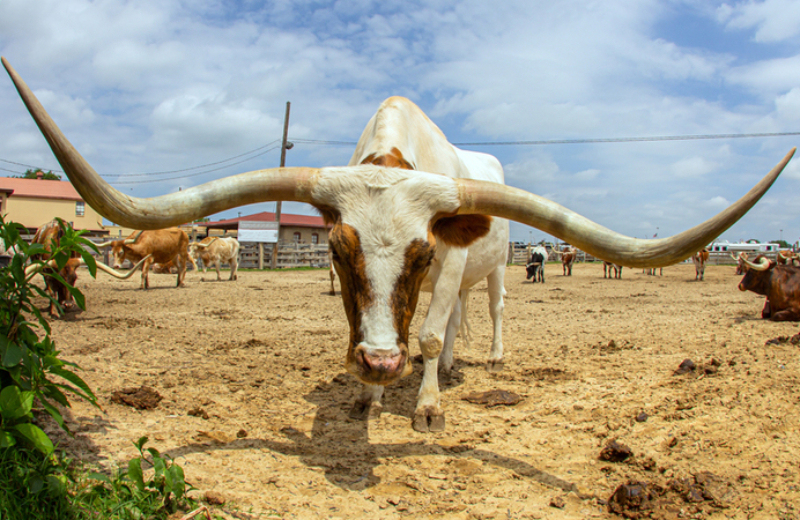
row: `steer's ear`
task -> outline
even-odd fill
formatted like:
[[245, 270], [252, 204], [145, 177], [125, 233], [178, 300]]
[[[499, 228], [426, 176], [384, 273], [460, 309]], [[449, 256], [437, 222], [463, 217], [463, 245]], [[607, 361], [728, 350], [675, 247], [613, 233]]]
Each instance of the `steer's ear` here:
[[432, 221], [431, 231], [434, 236], [448, 245], [458, 247], [467, 247], [477, 240], [487, 235], [491, 227], [492, 217], [484, 215], [474, 214], [467, 215], [445, 216], [439, 216]]

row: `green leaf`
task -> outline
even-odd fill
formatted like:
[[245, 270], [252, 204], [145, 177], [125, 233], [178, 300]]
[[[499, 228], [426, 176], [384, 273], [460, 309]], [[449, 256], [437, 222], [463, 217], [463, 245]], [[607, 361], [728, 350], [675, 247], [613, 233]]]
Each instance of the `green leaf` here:
[[165, 473], [167, 487], [176, 497], [179, 501], [183, 497], [186, 487], [184, 473], [181, 467], [174, 464], [168, 468]]
[[0, 431], [0, 448], [8, 448], [13, 447], [16, 443], [14, 436], [10, 432], [4, 431]]
[[139, 491], [144, 491], [145, 487], [143, 478], [143, 474], [141, 466], [141, 458], [134, 458], [129, 461], [128, 468], [128, 475], [131, 480], [136, 486]]
[[142, 453], [143, 449], [143, 447], [148, 441], [148, 437], [146, 436], [142, 436], [134, 444], [139, 452]]
[[82, 310], [86, 310], [85, 297], [81, 291], [73, 286], [68, 284], [64, 284], [66, 289], [72, 296], [74, 300], [76, 305]]
[[66, 493], [66, 478], [63, 476], [49, 475], [46, 477], [48, 489], [51, 495], [60, 496], [64, 496]]
[[86, 394], [92, 398], [92, 400], [96, 399], [95, 395], [83, 379], [75, 373], [60, 367], [51, 367], [49, 371], [54, 374], [57, 375], [70, 382], [82, 390]]
[[3, 356], [2, 363], [4, 367], [10, 368], [18, 365], [22, 360], [23, 355], [23, 351], [18, 344], [12, 341], [9, 341], [6, 346], [5, 353]]
[[164, 459], [160, 457], [154, 457], [153, 463], [155, 475], [157, 477], [163, 475], [165, 470], [166, 466]]
[[54, 406], [46, 400], [42, 399], [41, 403], [47, 412], [57, 423], [64, 431], [69, 431], [68, 427], [64, 422], [63, 417], [59, 410]]
[[34, 392], [21, 392], [17, 386], [9, 386], [0, 391], [0, 412], [5, 419], [17, 419], [25, 416], [29, 414], [32, 408], [34, 397]]
[[38, 427], [30, 423], [22, 423], [14, 426], [15, 429], [38, 449], [45, 454], [48, 455], [52, 453], [54, 448], [52, 442], [46, 434]]
[[[82, 258], [88, 269], [91, 277], [96, 278], [96, 272], [97, 268], [96, 261], [93, 255], [88, 251], [81, 249], [80, 253]], [[87, 242], [93, 246], [94, 244], [84, 239]], [[95, 252], [97, 249], [95, 246]]]
[[95, 472], [92, 472], [88, 473], [87, 478], [110, 484], [113, 482], [111, 480], [107, 475]]

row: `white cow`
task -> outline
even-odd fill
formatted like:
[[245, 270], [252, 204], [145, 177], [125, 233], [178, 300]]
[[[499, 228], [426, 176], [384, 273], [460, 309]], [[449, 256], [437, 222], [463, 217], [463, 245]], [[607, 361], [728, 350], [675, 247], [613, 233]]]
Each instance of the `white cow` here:
[[209, 266], [214, 265], [216, 270], [217, 280], [221, 280], [220, 273], [220, 266], [225, 263], [230, 264], [230, 275], [229, 280], [237, 280], [237, 274], [240, 244], [236, 238], [232, 237], [207, 237], [200, 241], [190, 243], [188, 248], [189, 256], [195, 263], [198, 259], [203, 261], [203, 273], [206, 273]]
[[[414, 428], [420, 431], [444, 429], [444, 418], [440, 403], [437, 373], [439, 368], [448, 375], [452, 367], [454, 342], [462, 321], [462, 307], [459, 292], [465, 303], [468, 289], [485, 278], [488, 283], [489, 309], [493, 324], [493, 339], [489, 359], [490, 369], [499, 369], [503, 364], [502, 321], [504, 288], [503, 284], [508, 252], [509, 230], [508, 220], [475, 215], [458, 217], [441, 215], [437, 222], [423, 221], [408, 229], [397, 226], [398, 216], [409, 210], [393, 203], [391, 212], [367, 213], [360, 211], [342, 215], [331, 236], [335, 264], [343, 284], [341, 253], [337, 255], [338, 232], [342, 229], [361, 230], [361, 248], [368, 267], [380, 269], [389, 250], [393, 250], [388, 272], [398, 273], [393, 277], [379, 277], [369, 274], [381, 283], [373, 285], [375, 297], [389, 302], [394, 298], [395, 280], [406, 276], [407, 267], [399, 264], [410, 247], [428, 250], [420, 255], [430, 259], [430, 268], [420, 281], [422, 290], [432, 292], [431, 304], [418, 336], [424, 365], [423, 379], [415, 413]], [[406, 98], [392, 97], [383, 102], [364, 130], [349, 165], [370, 164], [443, 174], [452, 178], [471, 179], [504, 184], [503, 168], [495, 157], [481, 153], [461, 150], [450, 144], [441, 131], [416, 105]], [[387, 347], [387, 341], [364, 337], [358, 345], [351, 344], [353, 359], [364, 358], [368, 363], [349, 363], [348, 369], [366, 384], [350, 416], [364, 416], [374, 407], [377, 411], [385, 384], [368, 374], [374, 363], [390, 365], [407, 357], [407, 339], [402, 339], [403, 347]], [[396, 336], [397, 313], [372, 312], [362, 309], [376, 339]], [[386, 215], [385, 221], [374, 226], [377, 215]], [[406, 312], [409, 322], [414, 310], [412, 305]]]
[[[408, 346], [409, 327], [421, 288], [434, 291], [419, 337], [425, 369], [412, 425], [420, 431], [441, 430], [445, 425], [436, 375], [441, 354], [446, 354], [460, 320], [459, 294], [485, 277], [490, 282], [490, 308], [496, 327], [490, 360], [502, 360], [500, 328], [507, 232], [505, 219], [513, 219], [564, 240], [591, 255], [628, 267], [663, 266], [683, 261], [740, 219], [770, 187], [792, 156], [794, 149], [758, 184], [733, 205], [706, 222], [673, 237], [650, 240], [632, 238], [614, 232], [548, 200], [502, 184], [502, 171], [496, 159], [487, 155], [462, 151], [449, 144], [439, 129], [411, 102], [402, 98], [387, 99], [365, 129], [349, 166], [324, 168], [280, 168], [244, 173], [152, 199], [131, 198], [108, 185], [70, 144], [20, 77], [3, 61], [22, 98], [70, 180], [82, 197], [103, 216], [121, 225], [141, 229], [157, 229], [194, 220], [242, 205], [279, 200], [314, 204], [331, 228], [329, 239], [350, 330], [345, 368], [366, 385], [352, 412], [361, 417], [378, 408], [383, 387], [412, 372]], [[445, 368], [452, 362], [442, 355]]]

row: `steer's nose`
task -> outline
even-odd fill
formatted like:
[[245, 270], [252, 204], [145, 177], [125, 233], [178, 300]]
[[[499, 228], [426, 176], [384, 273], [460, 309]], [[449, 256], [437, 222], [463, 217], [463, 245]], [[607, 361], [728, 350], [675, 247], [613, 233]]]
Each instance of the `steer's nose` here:
[[393, 349], [380, 349], [370, 348], [363, 344], [359, 344], [354, 351], [356, 362], [360, 367], [360, 377], [364, 380], [376, 384], [388, 384], [408, 374], [411, 370], [406, 370], [407, 366], [407, 354], [401, 350]]

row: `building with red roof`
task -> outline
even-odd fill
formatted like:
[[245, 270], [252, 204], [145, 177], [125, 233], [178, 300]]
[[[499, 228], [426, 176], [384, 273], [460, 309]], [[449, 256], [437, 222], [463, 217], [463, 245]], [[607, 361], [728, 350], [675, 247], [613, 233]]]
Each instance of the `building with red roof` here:
[[[327, 235], [328, 229], [321, 216], [287, 214], [281, 213], [279, 239], [281, 243], [327, 244]], [[237, 231], [241, 221], [269, 222], [275, 222], [275, 212], [262, 212], [254, 214], [231, 219], [209, 222], [196, 223], [196, 226], [206, 227], [208, 234], [217, 234], [212, 230], [221, 230], [225, 233], [231, 234]]]
[[82, 199], [70, 182], [54, 180], [0, 177], [0, 209], [6, 221], [12, 221], [22, 224], [32, 232], [44, 224], [58, 217], [71, 224], [76, 229], [87, 229], [92, 234], [99, 235], [107, 233], [101, 226], [102, 217]]

